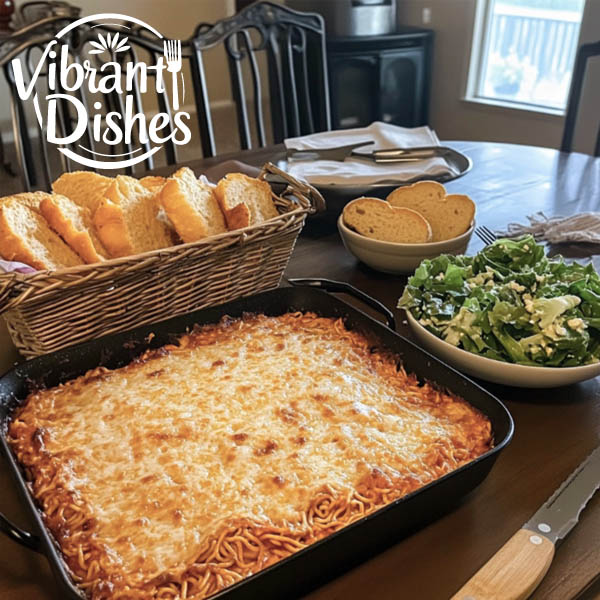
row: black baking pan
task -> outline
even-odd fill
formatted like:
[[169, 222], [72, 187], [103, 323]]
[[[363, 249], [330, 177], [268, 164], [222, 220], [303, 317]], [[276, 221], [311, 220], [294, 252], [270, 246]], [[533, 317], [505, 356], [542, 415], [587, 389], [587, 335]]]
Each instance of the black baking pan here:
[[[325, 317], [344, 317], [347, 327], [365, 334], [377, 346], [386, 348], [396, 353], [407, 371], [460, 395], [490, 419], [496, 446], [475, 460], [435, 481], [250, 577], [216, 594], [212, 598], [264, 600], [297, 597], [406, 536], [410, 532], [439, 516], [482, 482], [489, 472], [500, 452], [509, 442], [513, 433], [513, 420], [504, 405], [490, 393], [395, 332], [394, 318], [391, 312], [378, 302], [346, 284], [324, 280], [296, 280], [291, 282], [302, 287], [281, 288], [123, 333], [98, 339], [31, 360], [13, 369], [0, 379], [0, 445], [13, 473], [19, 491], [36, 524], [36, 532], [23, 532], [0, 514], [0, 530], [22, 545], [46, 555], [65, 599], [86, 598], [72, 582], [55, 542], [43, 523], [40, 512], [30, 494], [23, 474], [6, 442], [6, 430], [13, 411], [35, 386], [53, 386], [83, 374], [90, 369], [100, 366], [114, 368], [125, 365], [148, 348], [158, 348], [197, 324], [215, 323], [224, 315], [239, 317], [248, 312], [276, 316], [291, 311], [311, 311]], [[315, 287], [353, 294], [382, 313], [388, 322], [386, 326], [346, 303]]]

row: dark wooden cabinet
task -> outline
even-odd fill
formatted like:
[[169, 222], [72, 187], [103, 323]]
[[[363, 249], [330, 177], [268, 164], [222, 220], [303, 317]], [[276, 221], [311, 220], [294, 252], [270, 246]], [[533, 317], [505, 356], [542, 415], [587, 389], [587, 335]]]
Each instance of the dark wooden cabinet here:
[[404, 27], [392, 34], [377, 36], [360, 36], [341, 38], [329, 38], [327, 44], [333, 129], [339, 129], [365, 126], [374, 121], [382, 121], [408, 127], [412, 127], [427, 124], [430, 87], [433, 32], [425, 29]]

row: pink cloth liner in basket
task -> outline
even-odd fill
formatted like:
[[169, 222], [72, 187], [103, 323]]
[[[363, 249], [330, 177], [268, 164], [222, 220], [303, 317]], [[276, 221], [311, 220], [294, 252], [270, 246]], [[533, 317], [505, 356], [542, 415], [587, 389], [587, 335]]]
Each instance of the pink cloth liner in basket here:
[[7, 261], [0, 259], [0, 273], [9, 273], [13, 272], [25, 274], [35, 272], [36, 270], [29, 266], [25, 264], [19, 262], [13, 261]]

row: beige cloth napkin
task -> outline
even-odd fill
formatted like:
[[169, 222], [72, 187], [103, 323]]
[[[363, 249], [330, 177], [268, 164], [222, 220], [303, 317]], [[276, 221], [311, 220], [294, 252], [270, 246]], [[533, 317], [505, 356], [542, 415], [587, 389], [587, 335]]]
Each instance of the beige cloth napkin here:
[[515, 237], [531, 233], [537, 240], [544, 240], [554, 244], [577, 242], [600, 244], [600, 212], [587, 212], [568, 217], [556, 217], [548, 218], [542, 211], [526, 217], [531, 222], [529, 226], [516, 223], [510, 223], [506, 232], [497, 232], [504, 237]]
[[[294, 177], [303, 178], [312, 184], [345, 185], [366, 185], [380, 183], [408, 182], [424, 176], [439, 176], [449, 174], [458, 175], [443, 158], [434, 158], [416, 162], [380, 164], [355, 158], [350, 158], [344, 161], [319, 160], [313, 161], [303, 161], [295, 160], [288, 162], [287, 171]], [[358, 149], [361, 152], [369, 152], [375, 149], [403, 148], [440, 145], [439, 139], [433, 130], [426, 126], [415, 128], [405, 128], [381, 122], [374, 122], [369, 127], [325, 132], [285, 140], [286, 148], [303, 149], [321, 149], [347, 145], [367, 139], [374, 140], [375, 144]]]

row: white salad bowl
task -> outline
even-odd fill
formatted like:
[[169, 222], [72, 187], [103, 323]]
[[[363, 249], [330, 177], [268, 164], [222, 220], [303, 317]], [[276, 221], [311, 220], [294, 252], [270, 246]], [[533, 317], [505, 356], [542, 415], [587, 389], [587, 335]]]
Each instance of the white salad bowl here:
[[343, 221], [343, 214], [339, 215], [338, 222], [338, 229], [346, 249], [364, 263], [376, 270], [392, 274], [399, 274], [412, 273], [424, 259], [431, 259], [443, 254], [451, 254], [455, 255], [464, 253], [474, 230], [475, 223], [464, 233], [452, 239], [436, 242], [409, 244], [381, 241], [366, 237], [348, 228]]
[[600, 375], [600, 362], [592, 364], [574, 367], [549, 367], [520, 365], [483, 357], [456, 347], [431, 333], [414, 318], [410, 311], [406, 310], [407, 320], [415, 336], [420, 344], [430, 352], [458, 370], [483, 380], [508, 386], [532, 388], [551, 388], [572, 384], [593, 378]]

